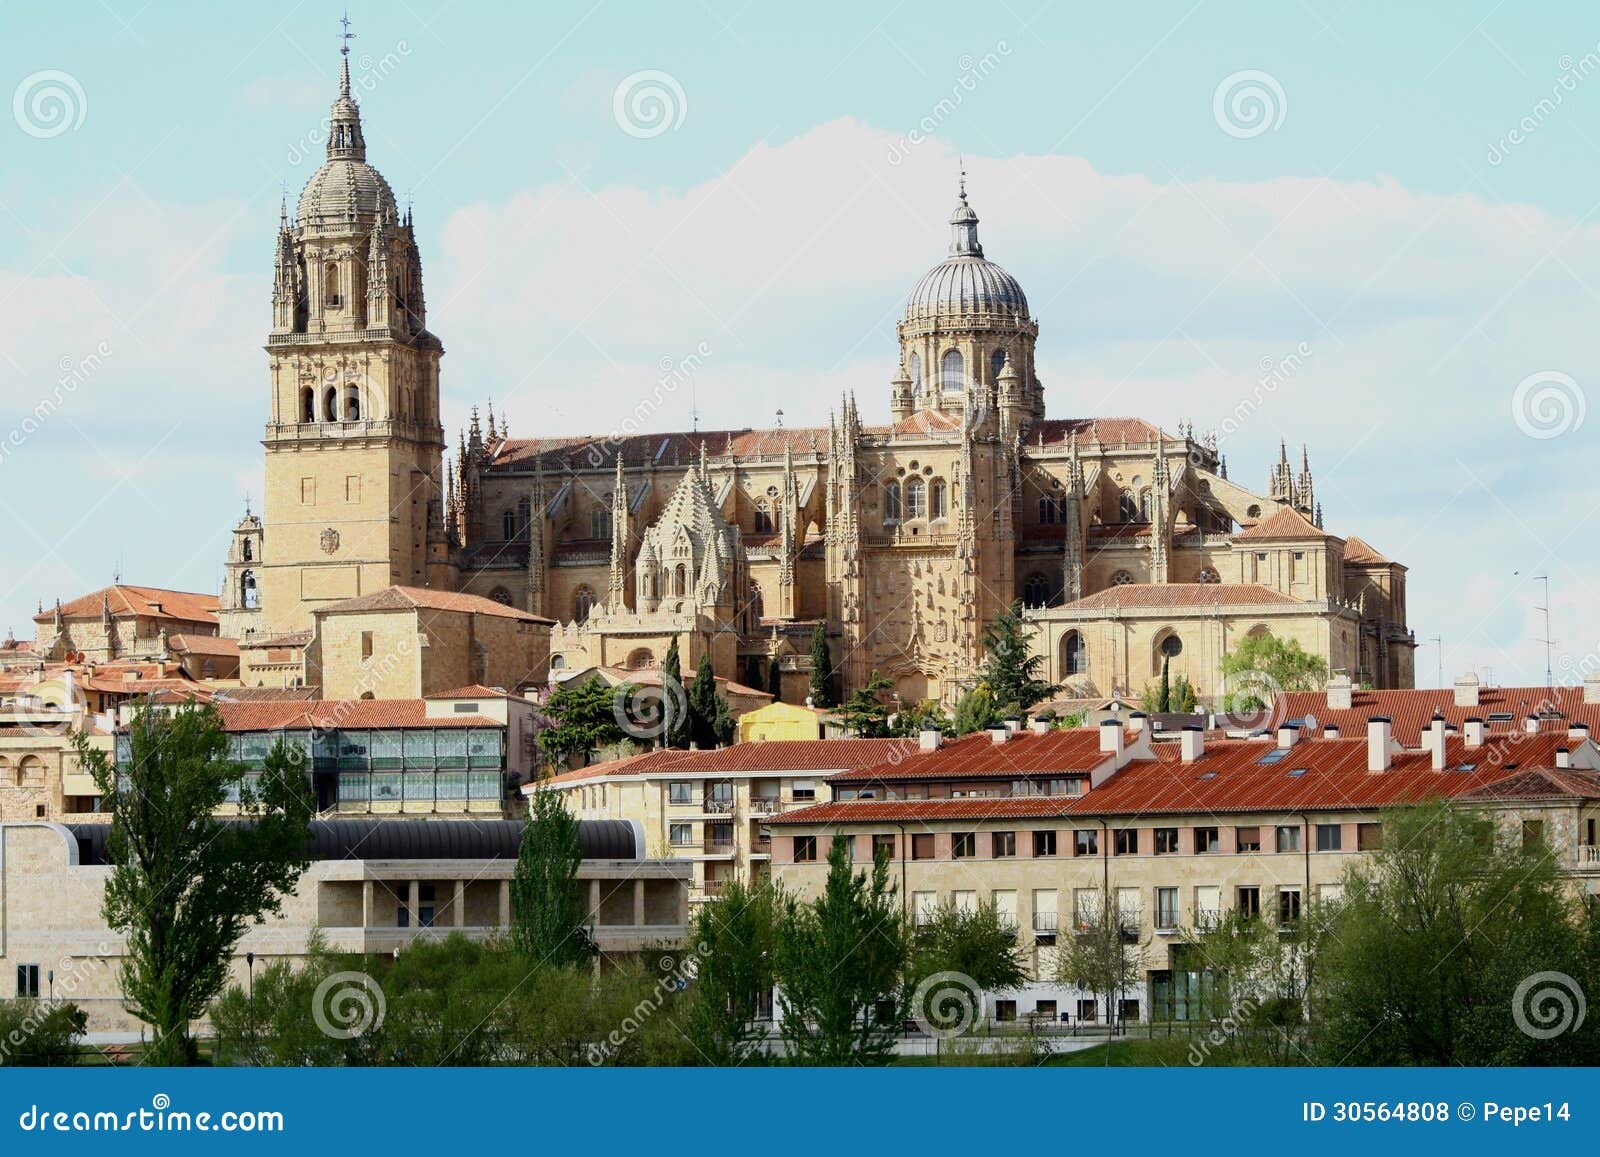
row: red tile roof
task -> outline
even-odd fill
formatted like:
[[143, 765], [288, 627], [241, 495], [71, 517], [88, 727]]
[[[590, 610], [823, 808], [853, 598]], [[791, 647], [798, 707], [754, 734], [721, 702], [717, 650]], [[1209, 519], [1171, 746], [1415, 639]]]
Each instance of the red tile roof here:
[[1480, 688], [1478, 706], [1455, 706], [1453, 689], [1353, 690], [1350, 709], [1329, 709], [1325, 691], [1285, 693], [1278, 698], [1276, 717], [1290, 719], [1314, 717], [1319, 727], [1338, 726], [1345, 737], [1365, 735], [1368, 718], [1382, 715], [1392, 719], [1394, 737], [1406, 746], [1417, 746], [1421, 730], [1428, 725], [1436, 712], [1460, 729], [1467, 718], [1476, 717], [1487, 721], [1491, 714], [1511, 714], [1512, 721], [1488, 724], [1491, 734], [1522, 730], [1527, 715], [1537, 714], [1553, 705], [1565, 718], [1547, 721], [1546, 726], [1564, 732], [1569, 722], [1585, 722], [1594, 736], [1600, 740], [1600, 704], [1584, 704], [1582, 687]]
[[428, 717], [423, 699], [404, 700], [228, 701], [218, 699], [217, 706], [227, 731], [250, 731], [322, 728], [423, 728], [477, 726], [501, 727], [498, 722], [479, 715]]
[[1050, 818], [1068, 814], [1073, 800], [1069, 797], [1036, 797], [1002, 798], [978, 798], [904, 801], [860, 801], [822, 804], [766, 818], [763, 822], [770, 825], [795, 824], [805, 825], [874, 822], [878, 823], [915, 821]]
[[1392, 561], [1383, 555], [1358, 536], [1350, 535], [1345, 540], [1344, 562], [1348, 563], [1386, 565], [1390, 565]]
[[1235, 541], [1276, 539], [1294, 540], [1322, 539], [1331, 537], [1291, 507], [1282, 506], [1272, 513], [1234, 536]]
[[392, 586], [379, 591], [317, 608], [316, 614], [420, 609], [486, 615], [553, 625], [553, 620], [534, 615], [481, 596], [423, 588]]
[[497, 441], [490, 450], [489, 471], [529, 470], [541, 458], [546, 470], [612, 469], [619, 452], [626, 467], [641, 467], [651, 463], [658, 469], [687, 468], [698, 460], [702, 444], [710, 456], [721, 456], [731, 448], [736, 456], [782, 455], [787, 445], [797, 454], [827, 448], [829, 432], [826, 428], [786, 427], [782, 428], [643, 434], [618, 439], [610, 434], [534, 440], [514, 439]]
[[962, 778], [1006, 777], [1087, 771], [1103, 763], [1109, 757], [1099, 751], [1099, 727], [1054, 729], [1040, 734], [1022, 728], [1005, 743], [994, 743], [987, 731], [949, 740], [935, 751], [922, 751], [917, 737], [883, 741], [894, 745], [880, 762], [830, 776], [830, 782], [849, 783], [864, 781], [913, 781]]
[[923, 434], [948, 433], [958, 431], [962, 428], [962, 419], [960, 415], [943, 411], [930, 409], [916, 412], [894, 423], [890, 428], [894, 433]]
[[171, 651], [178, 653], [239, 658], [239, 645], [237, 640], [216, 636], [177, 634], [169, 637], [168, 644]]
[[1148, 584], [1135, 583], [1113, 586], [1073, 602], [1065, 603], [1061, 609], [1099, 610], [1161, 608], [1217, 605], [1230, 607], [1268, 605], [1289, 605], [1301, 602], [1270, 588], [1256, 584], [1214, 583], [1182, 583]]
[[1068, 441], [1075, 433], [1080, 443], [1116, 444], [1125, 440], [1131, 443], [1152, 442], [1164, 436], [1158, 427], [1140, 418], [1126, 417], [1102, 418], [1047, 419], [1035, 425], [1032, 432], [1035, 439], [1042, 437], [1046, 444]]
[[424, 699], [433, 700], [482, 698], [516, 698], [502, 688], [494, 688], [478, 684], [425, 695]]
[[[146, 587], [117, 584], [80, 597], [60, 606], [60, 613], [67, 618], [98, 618], [108, 603], [112, 618], [126, 618], [135, 616], [216, 625], [219, 606], [218, 596]], [[49, 623], [56, 613], [53, 608], [33, 616], [35, 622]]]
[[1600, 799], [1600, 772], [1572, 769], [1541, 769], [1520, 771], [1485, 787], [1465, 794], [1463, 798], [1489, 800], [1562, 799]]
[[893, 750], [916, 745], [916, 740], [884, 739], [758, 740], [704, 751], [658, 750], [561, 773], [550, 782], [565, 784], [607, 776], [635, 776], [669, 769], [686, 774], [740, 772], [804, 772], [823, 773], [875, 766], [887, 760]]

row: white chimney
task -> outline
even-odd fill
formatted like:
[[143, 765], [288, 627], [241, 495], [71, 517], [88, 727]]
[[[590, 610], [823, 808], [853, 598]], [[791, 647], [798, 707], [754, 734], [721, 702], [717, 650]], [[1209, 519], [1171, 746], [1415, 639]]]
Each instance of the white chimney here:
[[1431, 725], [1424, 733], [1424, 745], [1430, 755], [1430, 765], [1434, 771], [1443, 771], [1446, 764], [1446, 737], [1445, 722], [1442, 717], [1436, 716]]
[[1326, 684], [1327, 706], [1330, 710], [1347, 710], [1352, 707], [1353, 685], [1350, 676], [1343, 672], [1332, 676]]
[[1113, 753], [1120, 759], [1124, 749], [1125, 737], [1122, 721], [1115, 719], [1102, 720], [1099, 726], [1100, 732], [1099, 751], [1106, 753]]
[[1134, 726], [1136, 730], [1143, 734], [1149, 732], [1150, 728], [1150, 721], [1148, 716], [1143, 712], [1135, 712], [1130, 715], [1129, 720]]
[[1484, 720], [1479, 717], [1470, 717], [1464, 721], [1465, 745], [1469, 748], [1478, 748], [1483, 746], [1485, 740], [1486, 726]]
[[1205, 732], [1203, 728], [1197, 725], [1186, 725], [1180, 735], [1181, 751], [1181, 758], [1184, 763], [1195, 763], [1205, 752]]
[[1009, 716], [1004, 721], [1004, 727], [1009, 733], [1014, 734], [1020, 731], [1021, 727], [1021, 720], [1015, 716]]
[[1324, 727], [1323, 732], [1323, 737], [1330, 739], [1337, 739], [1341, 737], [1341, 732], [1340, 727], [1336, 724], [1329, 724]]
[[1568, 732], [1568, 737], [1573, 739], [1584, 740], [1588, 738], [1589, 730], [1587, 723], [1580, 721], [1574, 721], [1569, 723]]
[[923, 727], [919, 732], [919, 749], [923, 751], [931, 751], [938, 750], [942, 745], [942, 733], [938, 727]]
[[1567, 769], [1572, 766], [1571, 759], [1571, 755], [1569, 749], [1565, 747], [1559, 747], [1555, 754], [1555, 766], [1559, 769]]
[[1292, 748], [1299, 738], [1299, 726], [1286, 723], [1278, 728], [1276, 734], [1276, 740], [1278, 748]]
[[1036, 734], [1044, 734], [1052, 730], [1052, 725], [1051, 721], [1046, 719], [1032, 718], [1029, 723], [1029, 730]]
[[1454, 685], [1454, 702], [1456, 706], [1464, 706], [1475, 707], [1479, 705], [1479, 695], [1480, 683], [1475, 673], [1469, 673], [1456, 679]]
[[1391, 742], [1392, 734], [1392, 722], [1388, 717], [1377, 716], [1368, 719], [1368, 772], [1384, 772], [1389, 770], [1392, 764]]
[[1007, 742], [1011, 736], [1011, 732], [1005, 725], [988, 728], [992, 744], [1003, 744]]
[[1589, 673], [1585, 678], [1583, 688], [1583, 703], [1592, 704], [1600, 703], [1600, 671]]
[[1530, 714], [1525, 718], [1524, 725], [1525, 732], [1529, 734], [1535, 734], [1539, 732], [1541, 727], [1540, 720], [1537, 715]]

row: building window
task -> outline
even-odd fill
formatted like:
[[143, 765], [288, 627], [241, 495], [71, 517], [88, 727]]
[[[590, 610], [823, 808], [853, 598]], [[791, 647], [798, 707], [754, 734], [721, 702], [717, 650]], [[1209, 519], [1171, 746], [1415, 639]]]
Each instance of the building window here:
[[1052, 584], [1047, 577], [1036, 572], [1027, 577], [1023, 585], [1023, 600], [1026, 607], [1033, 608], [1044, 608], [1052, 603]]
[[1259, 852], [1261, 848], [1260, 828], [1256, 826], [1238, 827], [1236, 831], [1236, 844], [1238, 852], [1242, 853], [1253, 852]]
[[686, 781], [675, 781], [669, 783], [669, 804], [676, 806], [687, 806], [693, 804], [693, 783]]
[[1276, 829], [1276, 850], [1280, 853], [1298, 852], [1301, 848], [1300, 829], [1297, 825], [1279, 825]]
[[976, 837], [974, 832], [957, 832], [952, 835], [952, 857], [957, 858], [970, 858], [976, 856]]
[[1195, 853], [1214, 853], [1220, 851], [1219, 829], [1215, 827], [1196, 827], [1194, 831]]
[[1177, 928], [1179, 923], [1178, 904], [1178, 889], [1174, 887], [1159, 887], [1155, 889], [1156, 910], [1155, 917], [1157, 929], [1168, 930]]
[[963, 393], [965, 388], [964, 362], [961, 353], [952, 349], [945, 352], [941, 360], [940, 370], [941, 374], [941, 391], [945, 393]]
[[923, 382], [923, 369], [920, 354], [914, 352], [911, 356], [910, 371], [914, 392], [920, 394]]
[[766, 499], [758, 499], [755, 506], [754, 521], [753, 528], [756, 533], [772, 533], [774, 526], [771, 512]]
[[1522, 836], [1522, 847], [1526, 850], [1535, 850], [1543, 847], [1544, 837], [1544, 824], [1542, 820], [1536, 819], [1522, 820], [1521, 830]]
[[1340, 851], [1342, 847], [1342, 827], [1338, 824], [1317, 824], [1316, 829], [1316, 851], [1321, 852], [1333, 852]]
[[1258, 918], [1260, 914], [1260, 888], [1256, 886], [1240, 886], [1237, 890], [1237, 908], [1242, 915], [1247, 918]]
[[693, 845], [693, 825], [688, 823], [674, 823], [669, 826], [669, 836], [672, 847], [688, 847]]
[[994, 1003], [994, 1017], [997, 1022], [1012, 1022], [1016, 1020], [1017, 1012], [1015, 999], [996, 999]]
[[897, 855], [896, 836], [891, 833], [879, 833], [873, 835], [872, 843], [874, 860], [883, 857], [893, 860]]
[[1033, 831], [1033, 856], [1038, 857], [1048, 857], [1057, 855], [1057, 832], [1053, 830]]
[[1130, 585], [1134, 583], [1134, 576], [1128, 571], [1124, 569], [1118, 569], [1111, 577], [1111, 585], [1115, 586], [1126, 585]]
[[1118, 521], [1124, 523], [1131, 523], [1139, 520], [1139, 512], [1137, 500], [1133, 493], [1127, 489], [1120, 493], [1118, 500]]
[[1216, 570], [1209, 568], [1202, 568], [1197, 575], [1197, 582], [1204, 584], [1214, 584], [1220, 582], [1220, 576]]
[[1138, 829], [1118, 829], [1113, 832], [1115, 855], [1134, 855], [1139, 853], [1139, 834]]
[[1071, 630], [1063, 637], [1061, 647], [1063, 675], [1068, 676], [1087, 674], [1087, 648], [1086, 641], [1082, 633], [1076, 630]]
[[578, 623], [586, 623], [595, 602], [595, 597], [593, 592], [587, 585], [579, 587], [574, 596], [574, 621]]
[[[1370, 822], [1357, 824], [1357, 851], [1375, 851], [1382, 849], [1382, 823]], [[1590, 820], [1591, 825], [1595, 822]]]
[[930, 489], [930, 517], [935, 520], [947, 517], [947, 490], [946, 483], [941, 479], [937, 479], [932, 482]]
[[904, 492], [905, 502], [905, 518], [910, 519], [925, 519], [927, 514], [926, 495], [926, 486], [923, 480], [919, 478], [912, 478], [907, 481]]
[[899, 482], [891, 481], [884, 484], [884, 522], [889, 523], [898, 523], [901, 518], [901, 488]]
[[16, 968], [16, 998], [21, 999], [38, 999], [40, 995], [40, 966], [36, 964], [18, 964]]
[[797, 863], [815, 862], [817, 857], [816, 837], [812, 835], [794, 836], [794, 851], [793, 860]]
[[1163, 827], [1154, 829], [1155, 855], [1175, 854], [1178, 850], [1178, 828]]
[[991, 834], [992, 858], [999, 858], [1014, 857], [1016, 853], [1016, 833], [1012, 831], [996, 831]]
[[361, 648], [361, 658], [364, 660], [369, 660], [373, 657], [374, 651], [374, 633], [370, 631], [362, 631], [360, 640]]
[[1280, 925], [1289, 925], [1295, 923], [1300, 918], [1301, 902], [1301, 894], [1299, 889], [1284, 888], [1279, 891], [1278, 919]]
[[1174, 634], [1163, 639], [1160, 644], [1160, 653], [1167, 658], [1173, 658], [1179, 656], [1183, 650], [1183, 644], [1181, 638]]
[[935, 836], [931, 833], [918, 833], [911, 836], [911, 859], [916, 860], [930, 860], [934, 858], [935, 852]]
[[1079, 856], [1092, 856], [1098, 854], [1098, 831], [1094, 829], [1079, 829], [1074, 831], [1074, 855]]

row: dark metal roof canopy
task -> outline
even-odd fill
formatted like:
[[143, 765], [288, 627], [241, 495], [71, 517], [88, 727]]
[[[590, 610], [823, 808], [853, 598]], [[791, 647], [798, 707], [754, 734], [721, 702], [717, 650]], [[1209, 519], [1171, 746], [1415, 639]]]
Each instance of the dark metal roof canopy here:
[[[520, 820], [393, 820], [344, 819], [312, 821], [308, 852], [312, 860], [390, 860], [517, 859], [525, 824]], [[578, 836], [584, 859], [636, 860], [643, 857], [633, 824], [620, 820], [579, 820]], [[109, 824], [66, 825], [78, 842], [81, 865], [108, 865], [107, 846]]]

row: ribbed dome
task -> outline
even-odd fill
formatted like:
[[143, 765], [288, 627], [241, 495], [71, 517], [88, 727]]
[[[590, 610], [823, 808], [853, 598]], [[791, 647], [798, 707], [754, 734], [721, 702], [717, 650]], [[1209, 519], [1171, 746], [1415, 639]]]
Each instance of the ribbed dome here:
[[1027, 300], [1019, 282], [1001, 267], [985, 258], [977, 236], [978, 216], [968, 203], [963, 183], [958, 203], [949, 220], [952, 230], [950, 256], [923, 276], [908, 296], [904, 320], [982, 313], [1009, 315], [1025, 320], [1029, 317]]
[[327, 160], [308, 181], [299, 199], [297, 210], [298, 225], [314, 231], [356, 231], [351, 226], [360, 226], [359, 231], [366, 232], [381, 213], [386, 216], [396, 213], [396, 201], [388, 183], [377, 170], [362, 160], [340, 158]]

